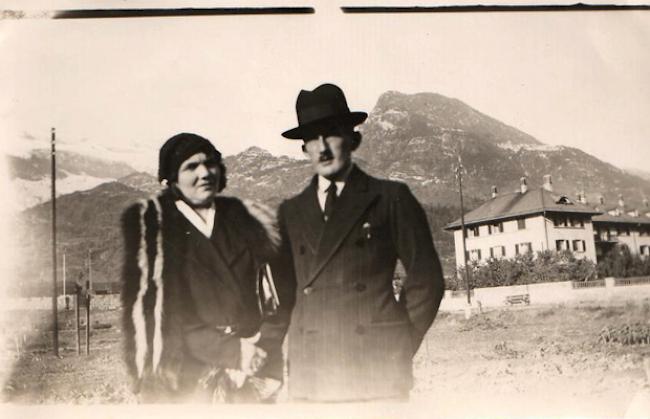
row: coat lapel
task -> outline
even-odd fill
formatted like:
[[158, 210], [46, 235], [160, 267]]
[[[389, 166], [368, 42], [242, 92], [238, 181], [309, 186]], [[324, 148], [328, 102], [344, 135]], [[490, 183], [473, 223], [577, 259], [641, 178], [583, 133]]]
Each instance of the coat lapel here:
[[234, 210], [232, 212], [226, 202], [217, 198], [216, 205], [215, 217], [212, 234], [210, 240], [216, 249], [218, 254], [226, 262], [226, 266], [230, 266], [233, 262], [245, 249], [245, 240], [237, 230], [237, 226], [245, 221], [240, 219]]
[[332, 216], [325, 225], [319, 244], [315, 263], [307, 281], [307, 286], [314, 282], [318, 275], [340, 247], [347, 236], [353, 227], [371, 204], [376, 200], [379, 195], [377, 191], [370, 191], [368, 187], [368, 176], [355, 166], [350, 175], [345, 187], [336, 203]]
[[315, 175], [310, 184], [298, 197], [296, 204], [297, 209], [296, 213], [298, 214], [301, 221], [301, 229], [306, 240], [311, 249], [312, 253], [316, 253], [318, 248], [325, 224], [323, 220], [323, 215], [317, 197], [317, 178]]
[[186, 263], [191, 263], [209, 269], [219, 281], [227, 286], [237, 293], [240, 291], [238, 281], [230, 266], [236, 257], [245, 249], [242, 240], [232, 240], [232, 235], [228, 233], [227, 224], [235, 221], [228, 218], [232, 216], [227, 205], [222, 205], [221, 201], [217, 198], [214, 224], [211, 238], [206, 237], [184, 216], [177, 210], [173, 201], [169, 204], [173, 209], [172, 213], [174, 218], [171, 220], [178, 234], [184, 237], [186, 242], [185, 248], [191, 250], [182, 256], [187, 258]]

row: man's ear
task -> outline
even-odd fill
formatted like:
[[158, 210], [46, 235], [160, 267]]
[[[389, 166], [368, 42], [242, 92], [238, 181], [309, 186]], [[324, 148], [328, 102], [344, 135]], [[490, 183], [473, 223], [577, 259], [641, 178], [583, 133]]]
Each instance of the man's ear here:
[[353, 131], [352, 134], [352, 151], [354, 151], [360, 146], [362, 139], [362, 135], [361, 133], [357, 131]]

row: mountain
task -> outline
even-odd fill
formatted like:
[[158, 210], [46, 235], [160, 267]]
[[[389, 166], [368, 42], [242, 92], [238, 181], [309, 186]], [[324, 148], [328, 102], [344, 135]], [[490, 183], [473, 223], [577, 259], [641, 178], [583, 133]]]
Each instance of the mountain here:
[[227, 188], [224, 193], [247, 199], [252, 199], [266, 202], [272, 205], [277, 205], [284, 199], [300, 192], [308, 183], [312, 175], [311, 167], [308, 161], [295, 159], [285, 156], [274, 156], [268, 152], [258, 147], [252, 147], [236, 155], [225, 157], [224, 162], [227, 169]]
[[482, 201], [490, 196], [492, 184], [505, 193], [518, 189], [520, 177], [527, 177], [529, 186], [535, 187], [541, 185], [544, 174], [552, 174], [555, 191], [575, 197], [579, 191], [584, 190], [590, 202], [597, 202], [601, 193], [607, 202], [616, 203], [619, 194], [625, 195], [627, 201], [639, 206], [644, 196], [650, 196], [650, 183], [574, 148], [561, 146], [549, 146], [518, 130], [474, 110], [460, 101], [435, 94], [425, 93], [409, 95], [388, 91], [381, 96], [362, 129], [364, 140], [356, 155], [367, 161], [371, 172], [408, 183], [419, 198], [425, 202], [455, 205], [458, 201], [458, 188], [455, 173], [460, 153], [464, 168], [463, 186], [466, 197]]
[[[115, 180], [136, 171], [126, 163], [111, 161], [60, 149], [56, 154], [57, 196], [81, 190], [91, 189], [98, 185]], [[10, 181], [14, 198], [11, 203], [16, 210], [27, 208], [45, 201], [51, 197], [51, 162], [50, 151], [45, 149], [31, 150], [26, 156], [18, 156], [10, 155], [6, 156], [9, 168]]]
[[[545, 174], [552, 174], [555, 191], [572, 196], [584, 189], [590, 202], [596, 203], [600, 194], [613, 205], [621, 193], [630, 207], [639, 205], [644, 196], [650, 196], [650, 182], [613, 166], [575, 148], [545, 145], [528, 135], [479, 112], [457, 100], [434, 94], [407, 95], [396, 92], [387, 92], [379, 98], [366, 123], [362, 126], [363, 142], [355, 154], [356, 163], [372, 175], [404, 181], [408, 184], [424, 207], [430, 222], [433, 237], [447, 273], [451, 274], [455, 265], [452, 234], [442, 230], [443, 226], [459, 217], [458, 186], [454, 170], [457, 166], [459, 152], [464, 166], [463, 184], [466, 212], [489, 197], [493, 184], [503, 193], [519, 189], [519, 178], [526, 175], [530, 188], [540, 185]], [[68, 246], [68, 265], [70, 272], [80, 272], [89, 248], [93, 248], [93, 270], [96, 280], [118, 281], [121, 256], [121, 242], [118, 219], [127, 205], [159, 190], [157, 179], [148, 173], [131, 171], [125, 175], [86, 191], [61, 196], [57, 201], [60, 240]], [[252, 147], [240, 153], [223, 159], [228, 171], [228, 185], [223, 194], [262, 201], [276, 207], [282, 200], [299, 192], [308, 184], [312, 172], [308, 161], [273, 155], [258, 147]], [[23, 249], [31, 258], [19, 276], [33, 282], [48, 276], [51, 261], [48, 245], [50, 224], [49, 205], [44, 203], [21, 213], [20, 224]]]
[[[146, 197], [148, 193], [132, 188], [114, 180], [89, 190], [73, 192], [57, 198], [57, 242], [59, 246], [59, 270], [61, 261], [60, 257], [65, 247], [66, 255], [66, 269], [68, 281], [76, 281], [83, 271], [85, 276], [88, 269], [86, 263], [88, 249], [92, 251], [93, 282], [110, 282], [118, 280], [122, 258], [122, 242], [120, 226], [120, 217], [125, 208], [140, 199]], [[16, 235], [20, 237], [18, 254], [25, 258], [17, 275], [17, 279], [10, 286], [22, 287], [24, 292], [33, 292], [37, 290], [48, 292], [49, 283], [45, 278], [49, 277], [51, 270], [51, 212], [50, 203], [46, 202], [23, 211], [16, 221]], [[62, 272], [57, 277], [62, 281]]]
[[156, 177], [148, 173], [144, 172], [136, 172], [121, 178], [117, 179], [117, 182], [143, 192], [145, 192], [150, 195], [158, 192], [161, 190], [161, 186], [158, 182]]
[[627, 172], [633, 175], [641, 178], [647, 181], [650, 181], [650, 171], [641, 170], [639, 169], [629, 168], [628, 167]]
[[[127, 175], [136, 171], [132, 167], [127, 164], [122, 162], [110, 161], [69, 151], [57, 150], [56, 154], [57, 174], [57, 178], [64, 178], [69, 175], [82, 175], [99, 178], [109, 178], [116, 179]], [[51, 165], [50, 150], [44, 149], [36, 149], [31, 151], [30, 155], [26, 157], [12, 156], [7, 156], [11, 178], [18, 178], [26, 180], [39, 180], [50, 177], [51, 169]]]

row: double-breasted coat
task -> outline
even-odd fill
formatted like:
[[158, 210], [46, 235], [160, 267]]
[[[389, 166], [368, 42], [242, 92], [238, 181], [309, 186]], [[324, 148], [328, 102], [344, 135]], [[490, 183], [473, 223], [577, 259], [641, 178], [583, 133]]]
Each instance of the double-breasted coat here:
[[[288, 344], [289, 394], [295, 400], [328, 401], [367, 400], [407, 396], [412, 384], [412, 358], [436, 315], [444, 290], [443, 275], [424, 211], [405, 184], [371, 177], [355, 166], [337, 200], [331, 218], [325, 223], [317, 198], [317, 178], [299, 195], [282, 203], [279, 210], [279, 219], [283, 242], [284, 271], [276, 275], [276, 284], [281, 290], [280, 304], [286, 310], [291, 308]], [[407, 276], [400, 301], [394, 298], [392, 282], [398, 258], [403, 263]]]

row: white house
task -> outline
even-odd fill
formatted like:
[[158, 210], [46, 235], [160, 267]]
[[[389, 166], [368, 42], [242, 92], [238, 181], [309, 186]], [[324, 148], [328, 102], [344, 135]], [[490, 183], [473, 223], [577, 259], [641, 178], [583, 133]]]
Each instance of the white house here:
[[646, 257], [650, 256], [650, 210], [647, 199], [644, 200], [642, 209], [635, 209], [627, 208], [622, 196], [619, 196], [618, 206], [611, 208], [604, 208], [604, 202], [601, 197], [600, 205], [605, 213], [592, 217], [594, 228], [594, 239], [596, 247], [597, 257], [602, 257], [616, 245], [626, 245], [632, 254], [639, 254]]
[[[466, 246], [468, 260], [484, 261], [490, 258], [511, 258], [521, 253], [548, 250], [571, 250], [577, 258], [585, 258], [596, 262], [596, 252], [592, 216], [602, 213], [568, 196], [553, 194], [550, 175], [546, 175], [544, 181], [544, 187], [528, 190], [526, 178], [521, 179], [520, 191], [499, 195], [493, 186], [492, 198], [464, 216], [467, 234]], [[456, 262], [458, 266], [464, 265], [461, 220], [459, 219], [447, 225], [446, 230], [454, 231]]]

